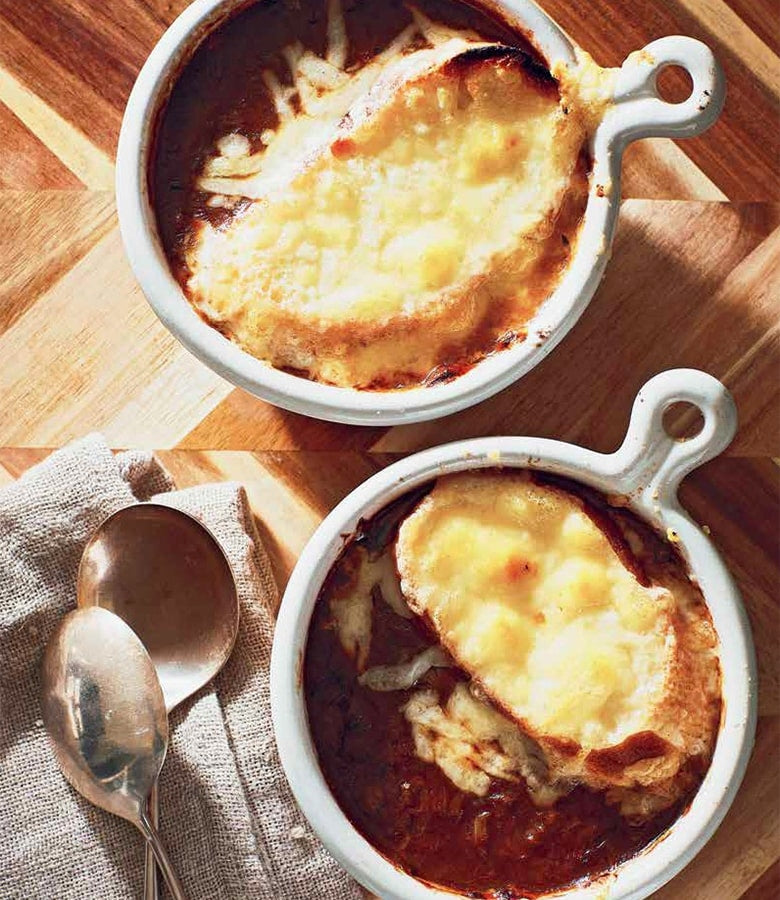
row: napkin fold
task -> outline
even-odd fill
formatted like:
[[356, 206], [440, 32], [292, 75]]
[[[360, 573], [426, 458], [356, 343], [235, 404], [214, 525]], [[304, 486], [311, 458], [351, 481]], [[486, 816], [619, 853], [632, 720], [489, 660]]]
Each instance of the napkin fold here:
[[75, 604], [76, 577], [81, 553], [88, 538], [105, 517], [128, 504], [148, 500], [168, 504], [197, 517], [213, 532], [229, 559], [236, 578], [241, 608], [240, 630], [232, 657], [213, 683], [171, 714], [171, 743], [160, 781], [161, 834], [191, 900], [309, 900], [359, 900], [361, 891], [324, 850], [301, 815], [288, 788], [276, 750], [271, 723], [269, 669], [276, 587], [242, 487], [234, 483], [212, 484], [176, 491], [171, 477], [150, 453], [132, 452], [113, 455], [100, 436], [94, 435], [55, 453], [0, 492], [0, 899], [13, 900], [98, 897], [108, 900], [142, 897], [143, 839], [132, 825], [92, 806], [69, 787], [58, 768], [40, 717], [40, 671], [44, 647], [55, 625]]

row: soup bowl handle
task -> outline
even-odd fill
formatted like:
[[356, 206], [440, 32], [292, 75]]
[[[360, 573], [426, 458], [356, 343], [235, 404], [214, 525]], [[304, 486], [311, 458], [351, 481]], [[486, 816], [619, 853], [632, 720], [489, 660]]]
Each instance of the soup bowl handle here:
[[[650, 511], [665, 507], [671, 509], [678, 508], [677, 492], [682, 479], [694, 469], [721, 453], [731, 442], [737, 430], [737, 410], [731, 394], [721, 382], [709, 374], [693, 369], [675, 369], [658, 374], [644, 385], [635, 399], [626, 436], [622, 445], [611, 457], [612, 476], [622, 491]], [[664, 424], [664, 414], [671, 405], [678, 402], [688, 403], [696, 407], [704, 422], [696, 435], [685, 438], [670, 436]]]
[[[631, 141], [646, 137], [690, 137], [701, 133], [713, 124], [722, 110], [726, 95], [725, 75], [710, 48], [700, 41], [685, 36], [669, 36], [654, 41], [628, 56], [617, 73], [613, 96], [613, 105], [609, 108], [599, 129], [599, 138], [610, 146], [623, 146]], [[662, 98], [657, 89], [657, 79], [660, 72], [669, 66], [677, 66], [686, 70], [692, 79], [692, 91], [687, 99], [679, 103], [668, 102]]]

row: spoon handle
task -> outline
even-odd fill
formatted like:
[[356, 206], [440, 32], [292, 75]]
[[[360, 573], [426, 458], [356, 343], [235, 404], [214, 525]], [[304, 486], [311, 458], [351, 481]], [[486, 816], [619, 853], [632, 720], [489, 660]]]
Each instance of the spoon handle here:
[[[147, 842], [145, 848], [144, 883], [144, 900], [159, 900], [159, 886], [157, 865], [151, 843]], [[148, 817], [153, 827], [158, 829], [159, 821], [159, 801], [158, 784], [156, 781], [152, 788], [147, 806]]]
[[186, 900], [186, 896], [179, 880], [174, 871], [169, 858], [161, 842], [158, 834], [148, 817], [146, 810], [141, 809], [139, 817], [138, 825], [151, 848], [164, 877], [170, 892], [174, 900]]

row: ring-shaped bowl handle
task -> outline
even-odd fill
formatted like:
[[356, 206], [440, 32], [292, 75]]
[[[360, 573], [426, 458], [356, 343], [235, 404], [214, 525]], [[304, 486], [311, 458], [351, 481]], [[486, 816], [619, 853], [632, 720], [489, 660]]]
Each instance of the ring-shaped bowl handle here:
[[[698, 40], [683, 36], [668, 36], [652, 42], [642, 49], [629, 55], [618, 72], [613, 95], [613, 104], [606, 114], [601, 127], [602, 137], [611, 145], [623, 145], [633, 140], [646, 137], [687, 137], [700, 134], [714, 123], [723, 108], [726, 92], [725, 75], [710, 48]], [[664, 100], [658, 92], [657, 79], [660, 72], [668, 66], [679, 66], [687, 71], [693, 81], [691, 95], [681, 103], [674, 103]]]
[[[674, 508], [678, 505], [676, 495], [682, 479], [691, 471], [721, 453], [731, 442], [737, 430], [737, 411], [733, 398], [725, 386], [715, 377], [696, 369], [677, 369], [664, 372], [654, 377], [641, 388], [635, 400], [625, 440], [613, 457], [615, 478], [624, 492], [640, 500], [648, 507], [660, 505]], [[665, 411], [675, 402], [687, 402], [697, 407], [703, 419], [701, 430], [690, 438], [676, 438], [668, 434], [663, 421]]]

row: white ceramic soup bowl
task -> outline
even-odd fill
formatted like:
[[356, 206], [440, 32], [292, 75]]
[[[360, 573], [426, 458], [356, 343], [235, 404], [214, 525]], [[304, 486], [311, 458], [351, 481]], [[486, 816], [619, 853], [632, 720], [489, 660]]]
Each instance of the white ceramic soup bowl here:
[[[345, 817], [323, 778], [310, 734], [302, 681], [302, 667], [312, 611], [324, 579], [358, 524], [406, 492], [443, 474], [492, 467], [522, 467], [564, 475], [610, 494], [626, 495], [634, 511], [663, 534], [671, 527], [679, 536], [679, 546], [708, 604], [719, 637], [724, 705], [720, 733], [709, 770], [690, 807], [661, 838], [605, 876], [553, 895], [571, 900], [638, 900], [649, 896], [684, 867], [712, 835], [726, 813], [741, 782], [753, 744], [756, 718], [756, 668], [750, 629], [737, 588], [709, 538], [681, 507], [676, 494], [684, 476], [725, 449], [736, 431], [736, 410], [731, 396], [719, 381], [700, 371], [683, 369], [664, 372], [647, 383], [636, 397], [626, 438], [616, 453], [601, 454], [568, 443], [528, 437], [496, 437], [457, 442], [418, 453], [383, 469], [348, 495], [325, 519], [302, 552], [284, 595], [274, 640], [271, 673], [273, 719], [280, 756], [292, 790], [309, 822], [336, 859], [364, 885], [386, 900], [452, 900], [452, 892], [432, 888], [398, 869], [367, 842]], [[684, 442], [669, 437], [661, 421], [666, 408], [680, 400], [697, 406], [705, 419], [701, 432]]]
[[[322, 384], [275, 369], [242, 350], [199, 317], [171, 273], [159, 240], [149, 192], [147, 174], [156, 120], [167, 99], [171, 83], [205, 34], [234, 10], [246, 5], [246, 0], [195, 0], [166, 31], [141, 70], [126, 108], [118, 148], [116, 182], [118, 212], [125, 248], [136, 278], [161, 321], [200, 360], [234, 384], [282, 408], [328, 420], [358, 424], [388, 425], [431, 419], [456, 412], [489, 397], [524, 375], [554, 349], [582, 314], [601, 279], [608, 259], [619, 206], [622, 153], [629, 141], [648, 136], [684, 137], [699, 134], [715, 121], [723, 105], [726, 90], [723, 75], [710, 50], [699, 41], [679, 36], [659, 39], [626, 59], [616, 78], [613, 101], [592, 137], [593, 172], [582, 230], [573, 258], [559, 286], [528, 324], [528, 339], [489, 357], [450, 382], [390, 392], [364, 391]], [[557, 25], [530, 0], [489, 0], [486, 4], [525, 32], [550, 65], [575, 62], [575, 48]], [[686, 101], [675, 105], [662, 100], [656, 90], [657, 74], [668, 65], [678, 65], [689, 71], [694, 89]]]

